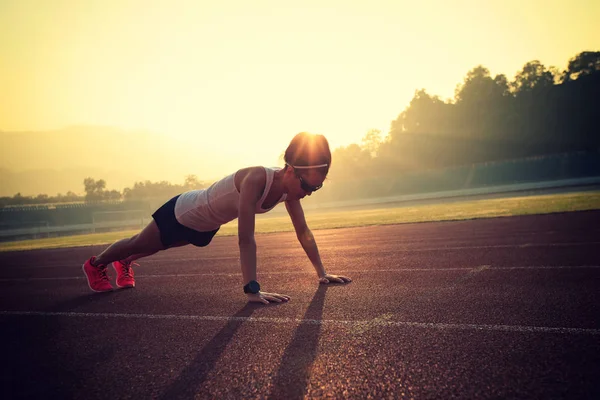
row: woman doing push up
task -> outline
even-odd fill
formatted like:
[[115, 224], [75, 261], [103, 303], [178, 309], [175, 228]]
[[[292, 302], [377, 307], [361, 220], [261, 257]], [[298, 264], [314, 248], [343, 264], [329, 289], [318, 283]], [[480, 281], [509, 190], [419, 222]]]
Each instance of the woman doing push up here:
[[191, 244], [200, 247], [207, 246], [222, 225], [238, 217], [238, 234], [243, 285], [243, 292], [248, 296], [248, 301], [265, 303], [286, 301], [290, 299], [287, 295], [262, 291], [257, 279], [256, 262], [255, 215], [271, 211], [279, 202], [284, 202], [296, 232], [297, 238], [315, 269], [321, 284], [351, 282], [350, 278], [327, 273], [322, 263], [314, 237], [306, 222], [300, 200], [321, 188], [331, 165], [331, 155], [328, 143], [325, 136], [299, 132], [291, 141], [284, 155], [285, 164], [283, 168], [252, 167], [244, 168], [216, 182], [206, 189], [192, 190], [176, 196], [164, 204], [152, 215], [153, 219], [142, 231], [132, 237], [115, 242], [100, 254], [89, 259], [83, 264], [83, 270], [87, 278], [89, 286], [93, 291], [102, 292], [114, 290], [107, 275], [107, 266], [111, 263], [117, 274], [116, 285], [121, 288], [135, 286], [134, 273], [132, 266], [133, 261], [170, 248]]

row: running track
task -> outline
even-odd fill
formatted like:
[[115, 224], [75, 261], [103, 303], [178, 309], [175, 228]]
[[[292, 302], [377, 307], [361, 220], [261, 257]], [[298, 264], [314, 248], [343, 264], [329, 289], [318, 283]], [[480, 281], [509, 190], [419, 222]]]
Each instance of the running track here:
[[347, 285], [321, 286], [293, 233], [258, 235], [259, 280], [264, 289], [291, 295], [291, 302], [267, 306], [246, 304], [242, 288], [236, 237], [219, 237], [207, 248], [180, 247], [143, 259], [136, 270], [137, 288], [102, 294], [90, 293], [80, 268], [83, 261], [103, 247], [0, 253], [0, 310], [2, 398], [150, 399], [203, 398], [217, 399], [262, 398], [284, 399], [313, 398], [516, 398], [525, 399], [554, 398], [587, 399], [600, 398], [600, 211], [548, 215], [314, 231], [327, 271], [351, 276], [355, 282]]

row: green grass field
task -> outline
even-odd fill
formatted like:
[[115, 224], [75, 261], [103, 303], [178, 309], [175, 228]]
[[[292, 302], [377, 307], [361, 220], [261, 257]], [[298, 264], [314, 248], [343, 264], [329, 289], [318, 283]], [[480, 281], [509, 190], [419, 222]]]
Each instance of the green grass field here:
[[[323, 229], [422, 222], [463, 220], [470, 219], [565, 212], [600, 209], [600, 191], [518, 197], [464, 201], [425, 205], [396, 206], [392, 207], [374, 206], [370, 209], [330, 211], [307, 211], [306, 216], [310, 229]], [[132, 236], [139, 231], [121, 231], [116, 232], [80, 235], [63, 237], [0, 243], [0, 251], [10, 251], [97, 245], [108, 244], [120, 239]], [[261, 215], [257, 218], [256, 233], [265, 233], [293, 231], [293, 227], [287, 215], [271, 217]], [[217, 236], [228, 236], [237, 234], [237, 220], [222, 227]]]

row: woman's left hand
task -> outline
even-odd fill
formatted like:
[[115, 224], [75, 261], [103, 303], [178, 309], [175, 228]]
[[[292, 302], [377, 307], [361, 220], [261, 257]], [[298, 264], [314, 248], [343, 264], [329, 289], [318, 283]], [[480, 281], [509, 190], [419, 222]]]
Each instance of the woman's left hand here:
[[348, 277], [330, 274], [326, 274], [326, 275], [320, 278], [319, 282], [323, 284], [334, 283], [347, 283], [352, 282], [352, 279]]

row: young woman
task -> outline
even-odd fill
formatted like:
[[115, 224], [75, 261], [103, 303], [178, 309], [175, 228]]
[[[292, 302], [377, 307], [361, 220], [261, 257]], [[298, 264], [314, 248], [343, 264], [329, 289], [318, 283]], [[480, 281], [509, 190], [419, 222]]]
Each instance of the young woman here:
[[113, 289], [107, 275], [107, 267], [111, 262], [117, 274], [117, 287], [135, 287], [133, 261], [166, 249], [192, 244], [200, 247], [207, 246], [222, 225], [238, 217], [238, 234], [243, 284], [243, 290], [250, 302], [279, 302], [289, 300], [289, 296], [261, 291], [257, 281], [256, 270], [255, 215], [268, 212], [284, 200], [299, 241], [316, 270], [320, 283], [341, 283], [352, 282], [348, 277], [328, 274], [323, 267], [314, 237], [306, 222], [300, 200], [321, 188], [331, 166], [331, 155], [328, 143], [325, 136], [299, 132], [292, 140], [285, 153], [285, 168], [250, 167], [242, 169], [216, 182], [206, 189], [188, 191], [173, 198], [158, 209], [153, 215], [153, 220], [137, 235], [114, 243], [97, 256], [93, 256], [82, 265], [91, 290], [99, 292], [109, 291]]

